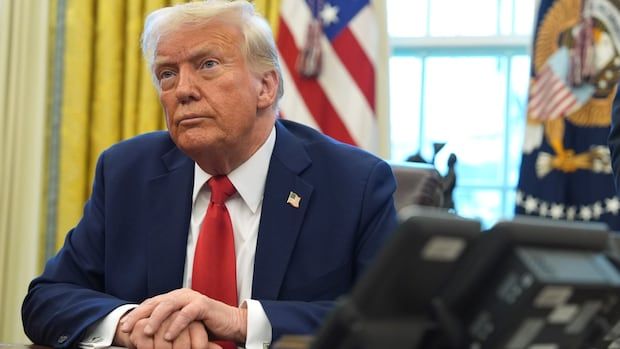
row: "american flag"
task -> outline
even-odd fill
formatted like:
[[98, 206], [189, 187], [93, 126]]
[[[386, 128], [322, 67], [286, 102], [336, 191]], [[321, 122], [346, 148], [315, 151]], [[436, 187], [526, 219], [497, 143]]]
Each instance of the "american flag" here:
[[608, 1], [581, 0], [581, 12], [578, 5], [565, 6], [565, 0], [540, 0], [532, 56], [529, 103], [519, 181], [516, 193], [516, 213], [569, 221], [598, 221], [606, 223], [613, 231], [620, 230], [620, 198], [616, 194], [607, 139], [610, 131], [610, 117], [620, 65], [620, 56], [614, 43], [616, 24], [620, 22], [620, 3]]
[[535, 120], [545, 121], [567, 116], [582, 107], [592, 97], [594, 90], [589, 84], [595, 74], [593, 26], [592, 9], [592, 1], [584, 0], [581, 5], [581, 20], [579, 25], [572, 30], [570, 34], [575, 34], [573, 39], [574, 43], [572, 48], [561, 47], [549, 58], [536, 75], [530, 89], [528, 112], [529, 117]]
[[[373, 151], [377, 149], [378, 137], [375, 96], [375, 66], [378, 55], [378, 29], [377, 14], [370, 0], [282, 0], [277, 43], [282, 65], [285, 94], [280, 104], [282, 117], [300, 122], [313, 127], [341, 141]], [[302, 68], [307, 68], [311, 73], [304, 72]]]
[[567, 62], [569, 54], [565, 50], [560, 52], [546, 63], [532, 83], [530, 90], [530, 94], [528, 106], [528, 115], [532, 118], [538, 120], [550, 120], [567, 115], [572, 111], [582, 106], [566, 80], [566, 76], [562, 76], [568, 69], [561, 64], [554, 64], [558, 59], [552, 59], [565, 56]]

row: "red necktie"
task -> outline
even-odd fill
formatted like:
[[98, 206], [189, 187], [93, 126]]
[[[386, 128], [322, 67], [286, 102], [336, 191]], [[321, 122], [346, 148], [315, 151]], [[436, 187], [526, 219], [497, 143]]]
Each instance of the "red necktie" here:
[[[214, 176], [207, 183], [211, 190], [211, 200], [201, 227], [196, 246], [193, 264], [192, 285], [193, 289], [211, 298], [233, 306], [238, 307], [236, 273], [236, 262], [233, 231], [231, 220], [224, 202], [237, 191], [226, 176]], [[235, 344], [231, 342], [216, 342], [225, 349], [237, 348]]]

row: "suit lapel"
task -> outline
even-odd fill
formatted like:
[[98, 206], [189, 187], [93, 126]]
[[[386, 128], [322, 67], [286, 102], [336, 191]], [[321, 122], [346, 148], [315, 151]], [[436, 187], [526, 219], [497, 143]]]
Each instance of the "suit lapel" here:
[[[276, 126], [276, 142], [270, 162], [265, 188], [256, 249], [252, 294], [253, 299], [277, 299], [287, 268], [293, 250], [314, 188], [298, 176], [311, 162], [302, 144], [277, 121]], [[297, 208], [286, 202], [291, 192], [301, 197]]]
[[147, 254], [148, 273], [147, 284], [149, 297], [182, 287], [186, 254], [187, 238], [191, 214], [194, 162], [175, 147], [161, 158], [166, 169], [149, 181], [146, 202], [150, 205], [146, 212], [146, 221], [149, 226], [147, 233]]

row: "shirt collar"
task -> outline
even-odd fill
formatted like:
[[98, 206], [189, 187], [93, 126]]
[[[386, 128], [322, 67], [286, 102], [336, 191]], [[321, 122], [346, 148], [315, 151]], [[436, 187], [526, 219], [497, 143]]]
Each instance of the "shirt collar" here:
[[[276, 136], [275, 125], [267, 139], [259, 149], [247, 160], [227, 175], [232, 183], [243, 200], [254, 214], [257, 210], [262, 200], [268, 170], [271, 157], [275, 144]], [[192, 202], [194, 203], [202, 187], [212, 176], [203, 170], [195, 163], [194, 170], [194, 182]]]

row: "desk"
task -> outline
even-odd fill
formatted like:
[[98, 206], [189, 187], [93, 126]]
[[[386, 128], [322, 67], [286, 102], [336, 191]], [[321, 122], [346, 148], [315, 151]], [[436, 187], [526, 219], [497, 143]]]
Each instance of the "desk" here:
[[[312, 338], [311, 336], [284, 336], [271, 347], [274, 349], [308, 349]], [[52, 349], [49, 347], [31, 344], [29, 345], [24, 344], [20, 344], [0, 343], [0, 349]]]
[[310, 346], [312, 340], [312, 336], [290, 335], [281, 337], [277, 342], [272, 345], [272, 349], [308, 349]]
[[[284, 336], [271, 347], [274, 349], [308, 349], [312, 337], [308, 336]], [[0, 343], [0, 349], [51, 349], [51, 347], [29, 344], [31, 345], [21, 344]]]
[[[0, 349], [52, 349], [52, 347], [30, 344], [18, 344], [4, 343], [0, 343]], [[117, 347], [111, 346], [113, 347], [107, 347], [111, 349], [116, 348], [120, 348], [122, 347]]]

